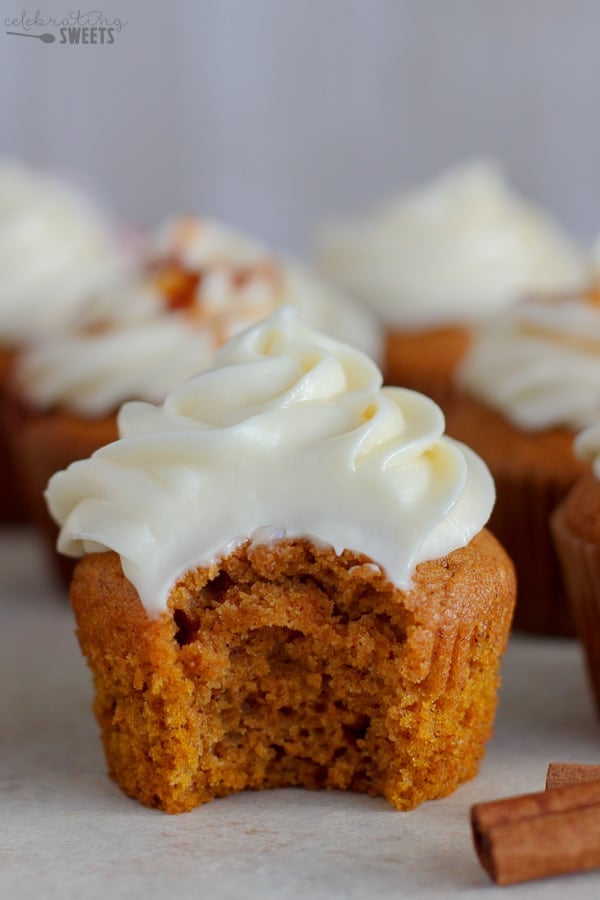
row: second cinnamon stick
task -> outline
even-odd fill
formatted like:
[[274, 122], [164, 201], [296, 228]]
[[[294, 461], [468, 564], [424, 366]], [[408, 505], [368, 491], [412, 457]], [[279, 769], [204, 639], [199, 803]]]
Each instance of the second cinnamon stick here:
[[471, 811], [471, 823], [476, 851], [483, 866], [496, 884], [505, 885], [527, 880], [600, 867], [600, 782], [589, 782], [475, 805]]
[[547, 771], [546, 782], [546, 789], [548, 790], [567, 785], [595, 781], [600, 781], [600, 765], [588, 764], [579, 764], [555, 762], [549, 764]]

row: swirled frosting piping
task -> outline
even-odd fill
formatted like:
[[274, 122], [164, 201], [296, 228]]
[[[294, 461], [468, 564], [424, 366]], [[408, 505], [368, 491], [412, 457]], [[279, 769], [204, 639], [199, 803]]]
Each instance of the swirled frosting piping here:
[[321, 269], [337, 283], [370, 303], [390, 326], [406, 329], [476, 322], [514, 303], [523, 296], [543, 291], [577, 289], [586, 283], [588, 265], [583, 253], [548, 215], [521, 199], [508, 186], [499, 168], [491, 163], [476, 162], [451, 171], [420, 189], [401, 196], [363, 220], [334, 223], [322, 230], [317, 251]]
[[577, 431], [600, 420], [600, 307], [594, 294], [525, 302], [484, 326], [476, 336], [471, 348], [458, 373], [458, 382], [471, 394], [496, 409], [520, 428], [532, 431], [555, 427], [565, 427]]
[[439, 408], [425, 396], [401, 388], [382, 388], [380, 371], [365, 355], [308, 329], [288, 307], [231, 340], [220, 353], [216, 366], [171, 392], [160, 407], [138, 401], [125, 404], [119, 416], [120, 439], [52, 477], [46, 494], [51, 514], [61, 526], [58, 548], [69, 556], [109, 549], [119, 552], [124, 569], [151, 615], [164, 610], [169, 590], [178, 577], [191, 568], [209, 564], [245, 540], [264, 541], [278, 535], [305, 536], [330, 544], [339, 552], [346, 548], [368, 554], [400, 588], [409, 588], [415, 566], [466, 545], [488, 520], [494, 500], [493, 480], [482, 461], [464, 446], [444, 436], [444, 418]]

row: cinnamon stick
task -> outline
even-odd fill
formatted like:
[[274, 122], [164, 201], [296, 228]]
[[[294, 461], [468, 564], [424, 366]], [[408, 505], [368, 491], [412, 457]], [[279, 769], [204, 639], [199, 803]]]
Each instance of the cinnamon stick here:
[[563, 763], [559, 762], [549, 763], [546, 779], [546, 790], [553, 789], [567, 785], [600, 780], [600, 765]]
[[482, 865], [496, 884], [502, 885], [600, 867], [600, 781], [595, 781], [560, 787], [547, 791], [477, 804], [471, 808], [471, 824], [475, 848]]

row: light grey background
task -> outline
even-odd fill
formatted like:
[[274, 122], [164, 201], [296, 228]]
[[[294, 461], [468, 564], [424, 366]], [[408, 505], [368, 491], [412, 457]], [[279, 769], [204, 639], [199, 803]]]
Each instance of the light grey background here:
[[[596, 0], [180, 0], [170, 3], [117, 0], [98, 4], [105, 16], [129, 20], [111, 46], [68, 46], [6, 36], [4, 18], [19, 14], [25, 0], [3, 0], [0, 40], [1, 150], [34, 162], [79, 172], [124, 215], [149, 224], [173, 209], [211, 212], [258, 233], [280, 247], [303, 250], [318, 220], [329, 213], [361, 208], [400, 185], [430, 177], [450, 163], [481, 153], [501, 157], [517, 187], [550, 207], [577, 234], [588, 238], [600, 230], [598, 167], [600, 159], [600, 2]], [[78, 4], [54, 0], [38, 5], [43, 15], [59, 17]]]

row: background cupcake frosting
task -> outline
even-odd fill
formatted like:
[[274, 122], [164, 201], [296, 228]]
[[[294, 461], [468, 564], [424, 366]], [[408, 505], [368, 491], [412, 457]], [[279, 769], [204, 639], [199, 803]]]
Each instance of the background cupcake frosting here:
[[516, 425], [530, 431], [562, 426], [575, 431], [600, 420], [600, 306], [595, 294], [581, 295], [524, 302], [500, 318], [493, 319], [475, 335], [472, 347], [457, 373], [457, 383], [468, 390], [470, 394], [498, 410]]
[[90, 292], [79, 302], [82, 309], [67, 333], [33, 342], [17, 361], [15, 378], [19, 389], [31, 405], [41, 411], [62, 406], [84, 416], [98, 416], [112, 412], [124, 401], [136, 397], [160, 402], [172, 388], [211, 365], [218, 347], [234, 334], [261, 319], [283, 304], [293, 305], [307, 323], [362, 349], [377, 361], [381, 355], [380, 328], [372, 314], [303, 267], [278, 259], [257, 241], [218, 222], [189, 216], [165, 223], [149, 241], [146, 265], [112, 288]]
[[509, 185], [499, 165], [479, 160], [447, 172], [428, 184], [401, 194], [372, 213], [353, 221], [333, 223], [322, 230], [317, 252], [324, 273], [374, 307], [389, 325], [418, 328], [438, 325], [467, 324], [489, 316], [513, 304], [525, 294], [574, 289], [587, 283], [589, 263], [583, 251], [548, 214], [517, 194]]
[[89, 292], [105, 288], [122, 274], [129, 261], [129, 250], [119, 238], [115, 227], [96, 205], [81, 192], [56, 176], [46, 175], [16, 163], [5, 161], [0, 166], [0, 346], [17, 346], [35, 337], [59, 333], [72, 323]]

